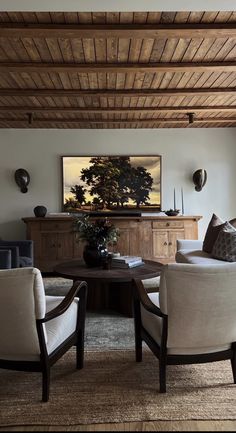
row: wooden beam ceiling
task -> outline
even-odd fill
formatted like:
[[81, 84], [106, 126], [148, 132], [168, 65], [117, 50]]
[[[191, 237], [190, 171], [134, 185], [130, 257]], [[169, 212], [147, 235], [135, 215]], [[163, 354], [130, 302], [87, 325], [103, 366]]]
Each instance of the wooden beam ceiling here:
[[[27, 119], [0, 118], [0, 123], [22, 124], [22, 125], [26, 124], [33, 127], [34, 126], [53, 123], [54, 124], [63, 124], [100, 125], [107, 124], [114, 125], [122, 123], [128, 125], [136, 124], [142, 126], [148, 125], [149, 126], [158, 124], [162, 123], [171, 124], [186, 124], [190, 127], [188, 119], [172, 118], [160, 118], [152, 119], [154, 118], [142, 119], [123, 120], [121, 119], [97, 119], [87, 120], [79, 118], [75, 119], [63, 118], [64, 119], [54, 118], [36, 118], [31, 120], [31, 124]], [[193, 124], [197, 124], [208, 123], [215, 124], [213, 123], [221, 124], [225, 123], [229, 124], [231, 123], [236, 124], [236, 116], [231, 118], [199, 118], [194, 120]]]
[[126, 90], [116, 89], [45, 89], [5, 88], [0, 88], [0, 96], [8, 96], [12, 97], [16, 96], [25, 97], [29, 97], [33, 96], [38, 97], [44, 97], [48, 96], [53, 97], [84, 97], [88, 96], [105, 97], [113, 97], [117, 96], [124, 97], [165, 97], [192, 96], [231, 96], [236, 93], [236, 87], [222, 88], [216, 88], [200, 88], [160, 89], [128, 89]]
[[[171, 113], [175, 112], [182, 113], [187, 113], [191, 112], [190, 107], [181, 106], [171, 107], [161, 107], [163, 106], [138, 108], [128, 107], [130, 108], [122, 107], [117, 108], [115, 107], [107, 108], [97, 107], [99, 108], [85, 107], [49, 107], [27, 106], [0, 106], [0, 113], [12, 112], [13, 113], [63, 113], [75, 113], [88, 114], [113, 113], [117, 114], [126, 113], [132, 113], [136, 114], [145, 113]], [[191, 108], [196, 112], [210, 113], [225, 112], [236, 112], [236, 105], [231, 106], [195, 106]]]
[[152, 39], [183, 38], [202, 38], [206, 32], [208, 38], [232, 38], [236, 37], [236, 27], [235, 23], [193, 24], [178, 24], [166, 25], [158, 24], [154, 25], [142, 24], [126, 24], [111, 25], [105, 24], [99, 25], [95, 24], [89, 25], [82, 24], [74, 25], [68, 24], [64, 25], [60, 24], [36, 24], [0, 23], [0, 37], [15, 38], [30, 38], [34, 37], [41, 38], [55, 38], [69, 38], [67, 39], [86, 38], [123, 38], [142, 39], [147, 38]]
[[[0, 12], [0, 117], [0, 127], [59, 127], [70, 128], [79, 127], [130, 128], [189, 127], [236, 126], [236, 118], [234, 114], [236, 110], [236, 16], [234, 12], [220, 13], [177, 13], [113, 14], [109, 13], [73, 14], [61, 13], [39, 14], [13, 12], [5, 14]], [[194, 124], [189, 124], [188, 113], [194, 113]]]
[[142, 63], [106, 63], [86, 64], [64, 63], [40, 63], [36, 62], [32, 63], [25, 62], [21, 63], [9, 62], [0, 62], [0, 73], [7, 73], [11, 72], [24, 73], [24, 72], [31, 73], [35, 72], [38, 73], [75, 73], [79, 74], [90, 73], [122, 73], [126, 74], [131, 73], [146, 73], [189, 72], [194, 72], [198, 73], [211, 71], [212, 72], [236, 72], [236, 61], [232, 62], [223, 62], [183, 63], [148, 63], [150, 64]]

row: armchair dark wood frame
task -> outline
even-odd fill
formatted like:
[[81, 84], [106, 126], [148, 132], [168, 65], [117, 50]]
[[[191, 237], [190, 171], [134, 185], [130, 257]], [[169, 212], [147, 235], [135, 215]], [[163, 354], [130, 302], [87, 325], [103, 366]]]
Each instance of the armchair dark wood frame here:
[[[76, 346], [76, 369], [83, 369], [84, 359], [84, 334], [87, 294], [87, 283], [84, 281], [75, 281], [69, 292], [57, 307], [45, 314], [45, 318], [36, 320], [36, 324], [41, 354], [40, 355], [40, 361], [20, 361], [4, 360], [0, 359], [0, 368], [22, 371], [42, 372], [42, 401], [46, 403], [49, 399], [50, 379], [50, 368], [68, 349], [74, 345]], [[50, 354], [47, 353], [44, 331], [43, 330], [43, 324], [61, 315], [68, 309], [76, 295], [79, 296], [78, 312], [77, 317], [77, 323], [75, 332], [68, 338]]]
[[[233, 342], [230, 349], [219, 352], [199, 354], [189, 355], [175, 355], [167, 354], [168, 321], [168, 315], [161, 312], [160, 308], [153, 304], [146, 292], [141, 280], [139, 279], [133, 279], [133, 286], [134, 323], [135, 333], [135, 346], [136, 362], [142, 362], [142, 341], [145, 341], [148, 346], [159, 361], [159, 387], [160, 393], [166, 393], [166, 373], [167, 365], [175, 365], [188, 364], [205, 363], [230, 359], [232, 369], [234, 384], [236, 384], [236, 342]], [[162, 326], [161, 343], [159, 346], [145, 329], [142, 327], [140, 303], [148, 311], [154, 314], [162, 319]]]

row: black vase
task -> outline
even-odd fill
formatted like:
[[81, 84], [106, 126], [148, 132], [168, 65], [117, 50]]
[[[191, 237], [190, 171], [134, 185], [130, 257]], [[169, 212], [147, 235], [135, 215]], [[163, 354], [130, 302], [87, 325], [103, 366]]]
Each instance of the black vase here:
[[39, 205], [40, 206], [36, 206], [34, 209], [34, 213], [36, 217], [43, 217], [45, 216], [47, 212], [47, 208], [45, 206]]
[[85, 262], [88, 267], [95, 267], [102, 266], [108, 255], [108, 251], [105, 245], [92, 245], [88, 244], [84, 246], [83, 257]]

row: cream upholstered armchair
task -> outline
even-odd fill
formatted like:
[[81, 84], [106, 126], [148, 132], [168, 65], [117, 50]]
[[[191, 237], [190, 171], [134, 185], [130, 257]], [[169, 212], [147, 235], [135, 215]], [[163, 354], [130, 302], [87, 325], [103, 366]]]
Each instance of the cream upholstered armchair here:
[[83, 366], [84, 348], [84, 333], [87, 287], [85, 282], [75, 282], [66, 296], [45, 296], [44, 287], [41, 272], [36, 268], [26, 268], [0, 270], [0, 368], [25, 371], [35, 371], [42, 372], [42, 401], [49, 401], [50, 368], [71, 346], [76, 345], [76, 365], [80, 370]]
[[146, 343], [159, 360], [159, 372], [160, 392], [166, 392], [166, 370], [168, 364], [187, 364], [202, 363], [227, 359], [231, 360], [234, 383], [236, 383], [236, 264], [195, 265], [178, 263], [165, 265], [161, 275], [159, 292], [147, 293], [141, 280], [135, 280], [134, 299], [135, 340], [136, 362], [142, 361], [142, 340]]

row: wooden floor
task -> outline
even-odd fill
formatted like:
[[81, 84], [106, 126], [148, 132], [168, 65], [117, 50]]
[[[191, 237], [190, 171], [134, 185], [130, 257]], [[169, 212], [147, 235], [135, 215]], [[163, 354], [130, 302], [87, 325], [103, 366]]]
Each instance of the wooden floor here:
[[108, 424], [75, 425], [75, 426], [30, 426], [4, 427], [0, 427], [0, 431], [71, 431], [236, 431], [236, 421], [156, 421], [152, 422], [139, 422]]

